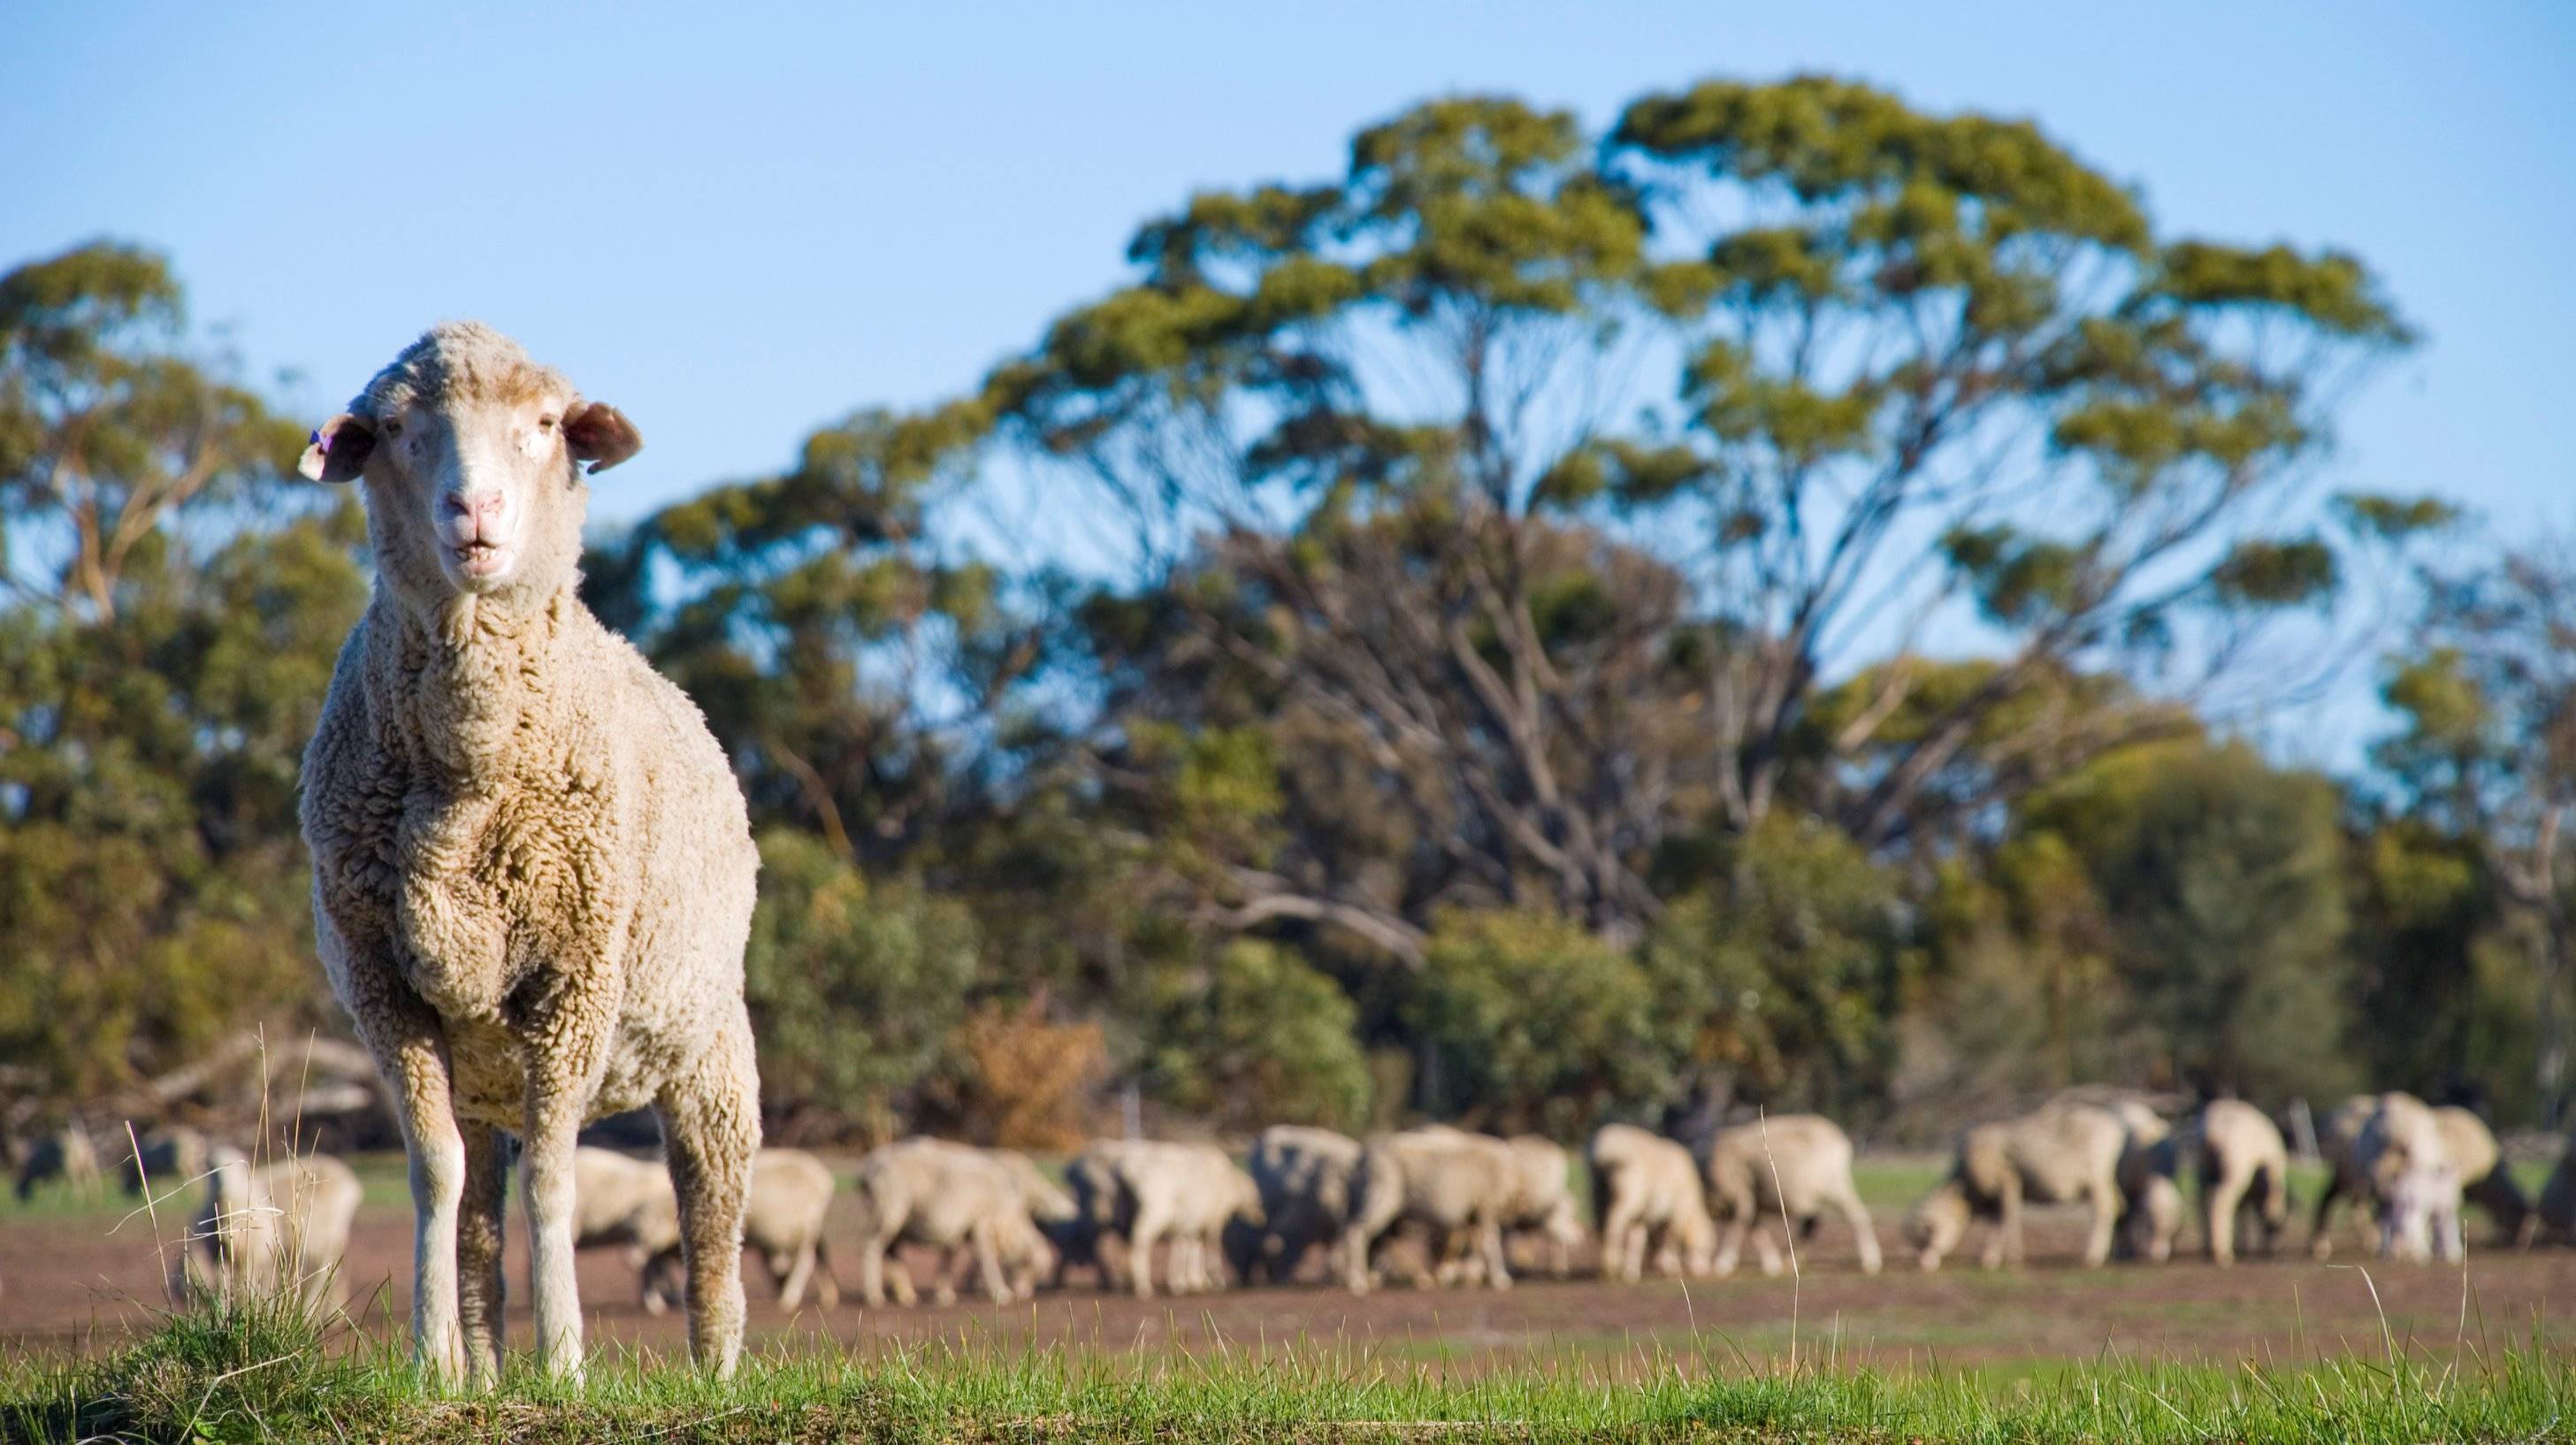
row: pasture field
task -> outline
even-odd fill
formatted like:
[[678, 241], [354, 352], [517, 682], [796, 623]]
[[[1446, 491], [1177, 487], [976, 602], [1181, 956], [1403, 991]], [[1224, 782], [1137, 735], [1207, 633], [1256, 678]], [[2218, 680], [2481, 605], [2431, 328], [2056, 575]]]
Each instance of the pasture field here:
[[[531, 1380], [493, 1400], [440, 1401], [419, 1394], [398, 1354], [408, 1307], [409, 1242], [398, 1161], [361, 1160], [367, 1190], [348, 1269], [353, 1303], [316, 1341], [277, 1320], [169, 1315], [154, 1240], [175, 1235], [180, 1201], [132, 1218], [125, 1200], [0, 1208], [0, 1439], [542, 1440], [1683, 1438], [2424, 1440], [2576, 1438], [2576, 1358], [2557, 1323], [2576, 1300], [2576, 1252], [2474, 1250], [2465, 1269], [2364, 1264], [2350, 1233], [2334, 1265], [2312, 1265], [2300, 1250], [2223, 1272], [2198, 1261], [2086, 1271], [2071, 1266], [2079, 1222], [2051, 1211], [2034, 1220], [2029, 1268], [1992, 1275], [1956, 1264], [1924, 1277], [1895, 1250], [1902, 1207], [1939, 1171], [1936, 1160], [1869, 1160], [1860, 1175], [1894, 1267], [1873, 1279], [1853, 1269], [1849, 1241], [1831, 1226], [1802, 1248], [1797, 1275], [1625, 1286], [1528, 1276], [1511, 1292], [1386, 1290], [1358, 1299], [1319, 1284], [1143, 1302], [1078, 1286], [1027, 1305], [777, 1311], [756, 1268], [750, 1269], [752, 1363], [731, 1386], [703, 1385], [680, 1366], [680, 1321], [640, 1311], [631, 1274], [610, 1252], [583, 1259], [594, 1352], [592, 1388], [575, 1398]], [[512, 1343], [529, 1343], [523, 1294], [512, 1299]]]

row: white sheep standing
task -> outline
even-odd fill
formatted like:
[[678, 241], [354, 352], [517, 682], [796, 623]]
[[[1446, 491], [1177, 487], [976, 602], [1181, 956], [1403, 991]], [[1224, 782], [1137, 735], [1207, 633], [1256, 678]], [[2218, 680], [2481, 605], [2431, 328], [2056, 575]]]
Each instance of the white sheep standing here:
[[362, 481], [378, 582], [370, 605], [342, 652], [304, 769], [303, 831], [314, 860], [318, 947], [333, 987], [386, 1081], [407, 1146], [416, 1220], [414, 1350], [432, 1378], [499, 1377], [503, 1130], [520, 1135], [538, 1358], [558, 1376], [578, 1376], [583, 1351], [574, 1259], [575, 1132], [589, 1119], [649, 1104], [659, 1113], [683, 1226], [693, 1355], [719, 1375], [732, 1371], [744, 1319], [738, 1243], [750, 1164], [759, 1141], [758, 1082], [740, 970], [758, 869], [740, 789], [697, 708], [578, 600], [586, 479], [639, 449], [634, 427], [487, 326], [451, 322], [422, 335], [314, 436], [301, 470], [322, 482]]
[[308, 1314], [337, 1309], [346, 1301], [347, 1287], [341, 1272], [352, 1223], [363, 1190], [349, 1166], [329, 1156], [296, 1157], [256, 1168], [237, 1150], [217, 1145], [206, 1171], [206, 1201], [188, 1231], [172, 1291], [183, 1301], [205, 1295], [242, 1301], [291, 1294]]
[[[781, 1309], [798, 1310], [809, 1287], [825, 1309], [839, 1306], [840, 1286], [831, 1268], [824, 1226], [835, 1184], [830, 1168], [815, 1156], [799, 1149], [764, 1148], [755, 1156], [743, 1228], [744, 1244], [761, 1259], [770, 1275]], [[684, 1263], [676, 1233], [642, 1268], [647, 1311], [661, 1314], [673, 1292], [670, 1281]]]

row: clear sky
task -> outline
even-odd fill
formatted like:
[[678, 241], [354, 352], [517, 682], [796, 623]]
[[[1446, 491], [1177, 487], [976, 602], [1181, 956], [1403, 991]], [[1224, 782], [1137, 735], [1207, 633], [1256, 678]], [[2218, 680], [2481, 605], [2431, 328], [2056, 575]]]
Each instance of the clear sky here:
[[202, 322], [227, 324], [257, 368], [302, 372], [290, 399], [326, 412], [429, 321], [471, 315], [497, 323], [639, 421], [649, 445], [597, 498], [609, 518], [788, 459], [805, 431], [859, 404], [926, 402], [964, 387], [1061, 309], [1114, 283], [1129, 230], [1198, 187], [1334, 175], [1351, 131], [1433, 93], [1505, 90], [1604, 122], [1631, 96], [1716, 73], [1758, 79], [1823, 69], [1890, 85], [1920, 105], [2032, 116], [2092, 163], [2141, 188], [2166, 226], [2240, 240], [2340, 244], [2376, 265], [2429, 343], [2382, 374], [2348, 418], [2338, 484], [2448, 492], [2507, 528], [2569, 521], [2567, 425], [2576, 378], [2576, 5], [2176, 0], [2156, 7], [2040, 3], [1049, 5], [341, 5], [122, 3], [9, 4], [0, 25], [0, 266], [102, 235], [147, 240], [175, 256]]

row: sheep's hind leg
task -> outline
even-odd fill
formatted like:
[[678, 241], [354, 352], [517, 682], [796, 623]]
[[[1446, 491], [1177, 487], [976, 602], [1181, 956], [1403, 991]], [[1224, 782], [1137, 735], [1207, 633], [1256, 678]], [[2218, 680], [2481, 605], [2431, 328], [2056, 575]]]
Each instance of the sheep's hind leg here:
[[489, 1389], [500, 1384], [504, 1337], [503, 1310], [506, 1291], [503, 1262], [506, 1178], [505, 1142], [500, 1132], [488, 1124], [470, 1122], [460, 1125], [464, 1151], [464, 1186], [458, 1230], [461, 1329], [467, 1368], [477, 1384]]
[[752, 1158], [760, 1143], [756, 1068], [746, 1019], [738, 1017], [707, 1050], [694, 1073], [667, 1086], [657, 1106], [664, 1132], [681, 1218], [693, 1357], [719, 1378], [732, 1375], [740, 1351], [745, 1311], [741, 1272], [741, 1237]]

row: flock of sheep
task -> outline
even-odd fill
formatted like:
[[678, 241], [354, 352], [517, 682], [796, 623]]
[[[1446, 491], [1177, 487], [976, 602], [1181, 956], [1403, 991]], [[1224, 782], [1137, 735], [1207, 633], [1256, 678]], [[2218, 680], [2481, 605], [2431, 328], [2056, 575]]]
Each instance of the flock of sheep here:
[[[1558, 1278], [1590, 1238], [1565, 1147], [1539, 1136], [1503, 1139], [1436, 1124], [1361, 1141], [1321, 1128], [1281, 1124], [1260, 1133], [1240, 1161], [1212, 1144], [1100, 1140], [1068, 1161], [1060, 1184], [1022, 1154], [918, 1137], [863, 1156], [851, 1181], [860, 1296], [870, 1305], [954, 1300], [966, 1281], [997, 1304], [1023, 1300], [1082, 1271], [1141, 1298], [1289, 1280], [1320, 1250], [1332, 1279], [1361, 1294], [1393, 1272], [1391, 1240], [1413, 1237], [1412, 1284], [1510, 1286], [1509, 1237], [1522, 1236]], [[1989, 1225], [1982, 1263], [2018, 1262], [2025, 1206], [2070, 1203], [2090, 1210], [2083, 1262], [2168, 1260], [2188, 1223], [2221, 1266], [2246, 1248], [2269, 1253], [2290, 1222], [2287, 1141], [2271, 1117], [2239, 1100], [2217, 1100], [2176, 1124], [2140, 1102], [2067, 1099], [1962, 1134], [1948, 1176], [1909, 1211], [1902, 1234], [1923, 1269], [1935, 1269], [1976, 1223]], [[1823, 1117], [1791, 1114], [1723, 1128], [1689, 1145], [1624, 1123], [1601, 1127], [1584, 1152], [1602, 1279], [1731, 1274], [1749, 1238], [1766, 1274], [1783, 1267], [1775, 1232], [1809, 1236], [1829, 1214], [1852, 1230], [1860, 1269], [1876, 1274], [1883, 1260], [1872, 1220], [1853, 1183], [1853, 1145]], [[2472, 1113], [2393, 1093], [2355, 1096], [2324, 1119], [2317, 1142], [2331, 1173], [2310, 1225], [2310, 1249], [2324, 1258], [2339, 1204], [2374, 1216], [2376, 1249], [2393, 1258], [2458, 1258], [2464, 1200], [2488, 1212], [2506, 1244], [2576, 1234], [2576, 1150], [2562, 1162], [2535, 1206], [2510, 1179], [2490, 1130]], [[188, 1129], [147, 1134], [122, 1163], [126, 1189], [202, 1179], [205, 1193], [171, 1282], [175, 1291], [287, 1291], [312, 1308], [335, 1308], [346, 1296], [341, 1264], [361, 1191], [348, 1166], [325, 1156], [258, 1165]], [[660, 1314], [681, 1296], [680, 1202], [663, 1162], [587, 1146], [575, 1151], [576, 1248], [623, 1248], [637, 1269], [642, 1306]], [[767, 1269], [781, 1308], [840, 1304], [826, 1222], [838, 1185], [831, 1168], [808, 1152], [771, 1147], [754, 1155], [742, 1240]], [[903, 1244], [926, 1249], [933, 1276], [917, 1283], [896, 1253]]]

